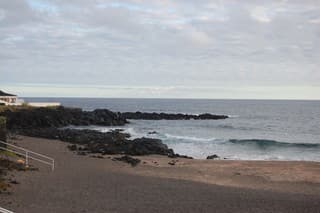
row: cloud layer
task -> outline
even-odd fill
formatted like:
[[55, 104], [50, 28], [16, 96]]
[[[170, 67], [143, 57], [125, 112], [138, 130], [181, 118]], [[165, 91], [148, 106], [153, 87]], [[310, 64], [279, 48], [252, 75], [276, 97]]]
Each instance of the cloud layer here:
[[130, 87], [232, 87], [291, 87], [320, 86], [320, 3], [316, 1], [253, 1], [216, 1], [202, 0], [198, 1], [138, 0], [113, 1], [93, 0], [5, 0], [0, 2], [0, 84], [43, 84], [100, 85]]

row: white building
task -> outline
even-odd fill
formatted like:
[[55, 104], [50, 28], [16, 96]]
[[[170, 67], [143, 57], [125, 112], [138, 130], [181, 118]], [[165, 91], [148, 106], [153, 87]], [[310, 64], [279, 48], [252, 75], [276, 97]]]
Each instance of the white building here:
[[60, 103], [54, 102], [33, 102], [27, 103], [22, 100], [23, 99], [17, 99], [19, 98], [15, 95], [6, 93], [0, 90], [0, 105], [4, 105], [19, 106], [23, 104], [27, 104], [28, 106], [37, 107], [49, 107], [60, 106]]
[[17, 102], [17, 96], [12, 94], [6, 93], [0, 90], [0, 105], [15, 105]]

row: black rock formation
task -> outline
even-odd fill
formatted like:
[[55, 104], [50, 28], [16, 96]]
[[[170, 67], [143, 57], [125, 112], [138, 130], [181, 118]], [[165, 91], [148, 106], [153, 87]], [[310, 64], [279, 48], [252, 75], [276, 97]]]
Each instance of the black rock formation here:
[[125, 156], [119, 157], [117, 157], [113, 158], [113, 160], [125, 162], [129, 164], [133, 167], [137, 166], [141, 161], [140, 159], [134, 158], [130, 156], [126, 155]]
[[39, 128], [37, 129], [24, 129], [19, 131], [20, 134], [26, 135], [34, 137], [39, 137], [51, 139], [57, 139], [74, 144], [70, 146], [69, 145], [69, 149], [74, 151], [90, 153], [113, 154], [140, 155], [144, 155], [155, 154], [171, 156], [175, 155], [172, 149], [170, 149], [158, 139], [144, 138], [140, 138], [132, 140], [128, 140], [128, 135], [117, 131], [108, 132], [104, 133], [92, 130], [61, 129], [53, 128]]
[[[91, 130], [81, 130], [62, 128], [70, 125], [79, 126], [95, 125], [110, 126], [120, 126], [128, 123], [127, 119], [162, 120], [162, 119], [171, 120], [188, 120], [193, 119], [197, 120], [201, 119], [205, 120], [212, 119], [225, 119], [229, 116], [221, 115], [203, 114], [199, 115], [156, 113], [131, 112], [121, 113], [116, 113], [106, 109], [99, 109], [92, 111], [86, 111], [76, 108], [68, 108], [62, 107], [48, 107], [38, 108], [28, 107], [6, 108], [0, 112], [0, 116], [4, 116], [6, 119], [7, 129], [12, 132], [35, 137], [41, 137], [51, 139], [58, 139], [72, 144], [68, 148], [82, 155], [89, 153], [114, 154], [137, 155], [145, 155], [154, 154], [165, 155], [172, 158], [176, 158], [180, 157], [187, 158], [191, 157], [180, 155], [175, 153], [158, 139], [147, 138], [129, 139], [130, 135], [125, 133], [120, 130], [104, 133]], [[156, 134], [155, 130], [149, 134]]]
[[138, 120], [192, 120], [190, 119], [199, 120], [212, 120], [225, 119], [229, 117], [225, 115], [216, 115], [205, 113], [206, 114], [195, 115], [185, 114], [177, 113], [179, 114], [162, 113], [158, 113], [134, 112], [123, 112], [125, 113], [121, 113], [122, 117], [127, 119]]
[[7, 120], [7, 128], [11, 130], [14, 129], [37, 128], [62, 127], [70, 125], [101, 125], [108, 126], [119, 125], [123, 125], [127, 123], [126, 119], [122, 117], [120, 113], [115, 113], [106, 109], [99, 109], [92, 111], [82, 111], [81, 109], [60, 107], [54, 108], [47, 107], [45, 108], [33, 108], [24, 108], [13, 110], [8, 109], [0, 112], [0, 116], [5, 116]]
[[213, 155], [207, 156], [206, 160], [207, 158], [207, 160], [214, 159], [212, 160], [217, 159], [221, 158], [217, 155], [215, 154]]

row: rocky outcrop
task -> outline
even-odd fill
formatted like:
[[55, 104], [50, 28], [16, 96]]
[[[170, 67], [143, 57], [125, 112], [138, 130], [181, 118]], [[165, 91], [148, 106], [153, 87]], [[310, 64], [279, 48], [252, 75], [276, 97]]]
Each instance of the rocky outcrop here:
[[62, 127], [70, 125], [87, 125], [120, 126], [129, 122], [125, 119], [150, 120], [188, 120], [192, 119], [197, 120], [208, 120], [225, 119], [229, 117], [224, 115], [202, 114], [198, 115], [180, 114], [156, 113], [129, 112], [121, 113], [116, 113], [106, 109], [97, 109], [93, 111], [86, 111], [76, 108], [67, 108], [62, 106], [60, 107], [50, 107], [36, 108], [28, 107], [24, 108], [8, 109], [0, 112], [0, 116], [6, 117], [7, 121], [7, 127], [9, 130], [30, 128], [39, 128]]
[[205, 159], [210, 160], [219, 159], [220, 157], [218, 155], [214, 154], [214, 155], [207, 156], [207, 158]]
[[129, 164], [133, 167], [137, 166], [141, 161], [140, 159], [134, 158], [130, 156], [126, 155], [121, 157], [116, 157], [112, 159], [116, 161], [121, 161]]
[[[130, 135], [125, 133], [120, 130], [104, 133], [91, 130], [60, 129], [69, 125], [82, 126], [92, 125], [113, 126], [119, 126], [128, 123], [127, 119], [161, 120], [161, 119], [172, 120], [188, 120], [193, 119], [197, 120], [202, 119], [206, 120], [211, 119], [225, 119], [229, 116], [206, 114], [196, 115], [180, 114], [128, 112], [124, 113], [116, 113], [106, 109], [99, 109], [92, 111], [85, 111], [76, 108], [56, 107], [37, 108], [29, 107], [18, 107], [16, 108], [8, 108], [0, 112], [0, 116], [6, 117], [7, 127], [10, 131], [25, 135], [36, 137], [41, 137], [51, 139], [58, 139], [72, 144], [69, 148], [79, 154], [84, 155], [88, 153], [113, 154], [138, 155], [145, 155], [154, 154], [165, 155], [171, 158], [192, 158], [187, 156], [177, 154], [171, 149], [170, 149], [158, 139], [147, 138], [129, 139]], [[148, 134], [157, 134], [155, 131]]]
[[148, 138], [140, 138], [132, 140], [128, 139], [129, 135], [116, 131], [108, 132], [104, 133], [92, 130], [61, 129], [53, 128], [41, 128], [37, 129], [28, 129], [20, 130], [19, 133], [25, 135], [36, 137], [41, 137], [51, 139], [58, 139], [62, 141], [68, 142], [78, 146], [69, 146], [69, 149], [83, 153], [83, 154], [88, 153], [115, 154], [138, 155], [143, 155], [156, 154], [170, 156], [176, 155], [175, 154], [172, 149], [168, 149], [167, 145], [163, 144], [161, 140]]
[[194, 158], [186, 155], [182, 155], [174, 153], [173, 154], [169, 154], [168, 157], [171, 158], [181, 158], [192, 159]]
[[192, 119], [197, 120], [210, 120], [225, 119], [229, 117], [225, 115], [202, 114], [198, 115], [179, 114], [157, 113], [135, 112], [116, 113], [106, 109], [97, 109], [93, 111], [86, 111], [76, 108], [67, 108], [62, 106], [57, 108], [49, 107], [36, 108], [28, 107], [24, 108], [8, 109], [0, 112], [0, 116], [6, 117], [7, 121], [7, 128], [10, 130], [14, 129], [37, 128], [64, 127], [64, 126], [73, 125], [77, 126], [82, 125], [120, 126], [129, 122], [125, 119], [148, 120], [188, 120]]
[[122, 117], [120, 113], [115, 113], [106, 109], [99, 109], [92, 111], [82, 111], [81, 109], [60, 107], [54, 108], [30, 108], [24, 108], [13, 110], [8, 109], [1, 112], [0, 116], [5, 116], [7, 119], [7, 128], [11, 130], [15, 129], [36, 128], [62, 127], [70, 125], [102, 125], [106, 126], [119, 125], [123, 125], [127, 123], [126, 119]]
[[205, 113], [206, 114], [195, 115], [185, 114], [177, 113], [179, 114], [161, 113], [156, 113], [136, 112], [124, 112], [126, 113], [121, 113], [122, 117], [127, 119], [140, 120], [189, 120], [193, 119], [196, 120], [212, 120], [225, 119], [229, 117], [225, 115], [216, 115]]

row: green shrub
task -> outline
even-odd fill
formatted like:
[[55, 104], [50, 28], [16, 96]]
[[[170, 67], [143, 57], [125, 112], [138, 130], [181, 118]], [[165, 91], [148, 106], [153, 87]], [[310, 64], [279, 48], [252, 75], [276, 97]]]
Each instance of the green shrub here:
[[0, 115], [0, 140], [5, 141], [6, 141], [6, 119], [5, 117], [1, 117]]

